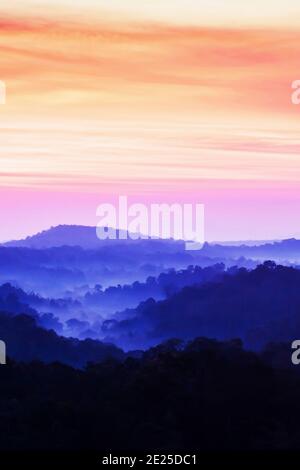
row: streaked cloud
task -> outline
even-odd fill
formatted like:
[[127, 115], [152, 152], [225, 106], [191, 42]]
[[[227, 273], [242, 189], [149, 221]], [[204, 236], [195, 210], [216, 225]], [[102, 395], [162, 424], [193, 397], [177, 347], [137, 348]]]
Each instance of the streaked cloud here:
[[[121, 190], [149, 193], [155, 186], [162, 194], [165, 187], [174, 195], [179, 184], [183, 196], [198, 184], [217, 195], [227, 185], [234, 187], [234, 193], [238, 198], [244, 186], [251, 183], [252, 195], [257, 187], [262, 198], [266, 198], [262, 183], [266, 185], [272, 198], [276, 189], [286, 191], [293, 186], [291, 200], [300, 181], [299, 150], [300, 108], [291, 104], [291, 82], [299, 77], [300, 32], [294, 27], [299, 17], [300, 5], [298, 1], [253, 1], [247, 5], [232, 1], [181, 1], [137, 2], [114, 1], [106, 2], [89, 0], [85, 2], [16, 0], [13, 4], [0, 7], [0, 79], [7, 83], [7, 104], [1, 107], [0, 185], [7, 190], [54, 191], [83, 193]], [[287, 17], [292, 14], [289, 26]]]

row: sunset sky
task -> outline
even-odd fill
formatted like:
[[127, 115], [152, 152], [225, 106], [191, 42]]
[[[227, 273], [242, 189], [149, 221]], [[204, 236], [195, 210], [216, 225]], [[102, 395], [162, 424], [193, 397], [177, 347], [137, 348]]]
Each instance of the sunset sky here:
[[300, 77], [300, 0], [254, 0], [245, 3], [235, 0], [43, 0], [16, 0], [0, 8], [0, 79], [7, 84], [7, 103], [0, 106], [0, 212], [2, 219], [0, 240], [22, 237], [61, 223], [96, 225], [96, 207], [100, 202], [114, 201], [118, 195], [128, 195], [133, 202], [197, 202], [206, 204], [206, 235], [208, 240], [275, 239], [300, 235], [299, 217], [300, 197], [300, 107], [291, 103], [291, 83]]

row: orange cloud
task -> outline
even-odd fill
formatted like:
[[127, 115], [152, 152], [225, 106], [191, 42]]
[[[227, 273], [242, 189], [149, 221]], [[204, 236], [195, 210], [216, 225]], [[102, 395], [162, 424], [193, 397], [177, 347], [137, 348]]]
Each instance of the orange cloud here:
[[[45, 174], [55, 184], [75, 184], [101, 181], [112, 178], [117, 174], [126, 179], [141, 180], [145, 176], [158, 180], [163, 170], [171, 179], [262, 179], [298, 179], [294, 157], [300, 145], [294, 138], [299, 130], [298, 110], [290, 104], [291, 81], [297, 78], [300, 33], [286, 30], [237, 30], [112, 21], [104, 18], [96, 27], [94, 22], [24, 18], [5, 17], [1, 20], [0, 46], [1, 50], [0, 62], [1, 78], [7, 82], [8, 104], [0, 110], [8, 123], [2, 132], [5, 155], [0, 161], [3, 171], [0, 180], [6, 183], [26, 181], [31, 184]], [[274, 134], [279, 128], [282, 135], [280, 142]], [[103, 125], [109, 128], [102, 132]]]
[[[90, 111], [100, 106], [114, 112], [139, 111], [146, 106], [153, 112], [166, 114], [175, 110], [186, 114], [192, 112], [201, 117], [201, 111], [194, 109], [200, 106], [210, 114], [226, 113], [229, 105], [232, 112], [268, 113], [276, 111], [292, 114], [289, 97], [291, 81], [297, 77], [300, 33], [284, 31], [222, 30], [149, 24], [131, 24], [115, 25], [104, 22], [96, 27], [92, 24], [59, 23], [54, 21], [14, 20], [8, 18], [2, 21], [0, 42], [1, 52], [0, 65], [3, 77], [8, 83], [10, 90], [10, 102], [17, 106], [29, 98], [35, 103], [49, 106], [53, 103], [60, 108], [60, 112], [65, 113], [69, 105], [85, 102], [85, 110]], [[54, 97], [56, 92], [60, 106]]]

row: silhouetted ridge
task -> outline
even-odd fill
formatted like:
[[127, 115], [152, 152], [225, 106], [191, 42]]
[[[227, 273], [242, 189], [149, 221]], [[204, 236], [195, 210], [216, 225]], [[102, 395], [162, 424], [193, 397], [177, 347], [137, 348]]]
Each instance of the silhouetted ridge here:
[[0, 312], [0, 338], [7, 344], [7, 354], [13, 359], [24, 362], [39, 360], [46, 363], [59, 362], [76, 367], [83, 367], [89, 362], [100, 362], [109, 358], [114, 358], [120, 360], [124, 359], [125, 355], [122, 350], [111, 344], [106, 344], [99, 341], [88, 339], [81, 341], [77, 339], [67, 338], [59, 336], [53, 331], [46, 330], [37, 326], [35, 319], [26, 315], [18, 315], [13, 317], [5, 312]]

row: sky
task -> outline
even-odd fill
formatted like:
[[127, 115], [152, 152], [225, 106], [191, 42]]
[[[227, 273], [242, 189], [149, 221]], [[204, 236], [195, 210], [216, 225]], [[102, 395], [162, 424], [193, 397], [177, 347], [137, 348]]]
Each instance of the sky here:
[[296, 0], [253, 0], [245, 4], [235, 0], [154, 0], [150, 1], [124, 0], [15, 0], [9, 4], [0, 6], [0, 80], [4, 81], [7, 89], [6, 104], [0, 106], [0, 214], [2, 218], [0, 240], [20, 238], [60, 223], [97, 224], [96, 209], [101, 202], [116, 202], [118, 195], [127, 195], [132, 202], [204, 203], [206, 208], [206, 240], [256, 240], [300, 237], [298, 211], [300, 199], [300, 107], [291, 103], [291, 83], [300, 77], [300, 2]]

